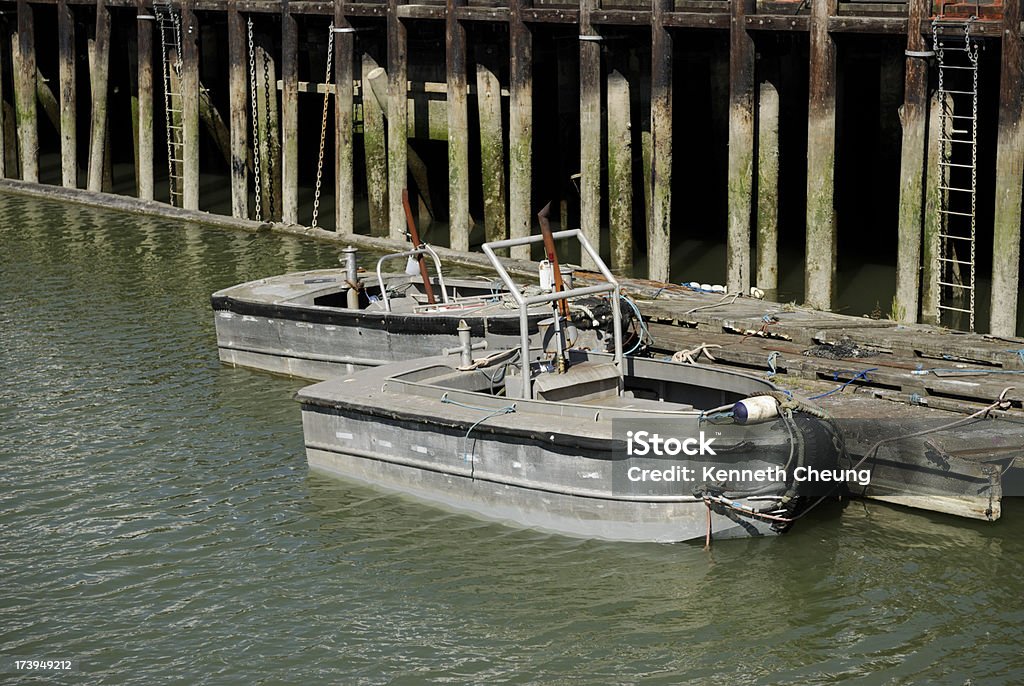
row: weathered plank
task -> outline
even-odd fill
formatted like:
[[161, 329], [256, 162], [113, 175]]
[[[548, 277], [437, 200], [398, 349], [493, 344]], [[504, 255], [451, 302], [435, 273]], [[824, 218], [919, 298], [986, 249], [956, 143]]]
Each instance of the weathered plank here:
[[609, 226], [611, 250], [611, 269], [619, 274], [631, 275], [633, 266], [633, 192], [630, 91], [630, 82], [620, 69], [609, 68], [606, 81], [607, 95], [607, 138]]
[[405, 234], [406, 226], [401, 194], [407, 187], [407, 97], [408, 64], [407, 51], [407, 28], [398, 15], [398, 0], [389, 0], [387, 5], [388, 85], [388, 113], [387, 122], [389, 213], [389, 236], [394, 239], [401, 239]]
[[663, 281], [670, 281], [672, 185], [673, 132], [672, 123], [673, 38], [665, 23], [666, 15], [673, 10], [673, 0], [653, 0], [652, 23], [651, 114], [652, 161], [651, 166], [652, 186], [650, 220], [647, 233], [648, 245], [648, 278]]
[[469, 250], [469, 237], [472, 226], [469, 208], [469, 155], [468, 140], [469, 134], [466, 65], [466, 29], [456, 17], [456, 8], [464, 5], [466, 0], [447, 0], [445, 25], [446, 45], [446, 74], [447, 82], [448, 164], [449, 226], [451, 247], [460, 250]]
[[144, 0], [137, 0], [137, 32], [136, 36], [137, 50], [137, 100], [138, 104], [137, 125], [137, 139], [138, 143], [137, 160], [138, 198], [151, 201], [154, 197], [154, 146], [153, 71], [152, 67], [153, 53], [153, 24], [151, 19], [142, 19], [153, 14], [147, 8]]
[[354, 91], [353, 87], [355, 48], [354, 30], [344, 13], [344, 0], [334, 0], [334, 53], [335, 109], [334, 117], [335, 129], [335, 231], [353, 232], [355, 211], [353, 166], [354, 162], [353, 128], [354, 116]]
[[246, 68], [248, 64], [248, 57], [246, 51], [246, 32], [235, 0], [229, 0], [227, 18], [229, 60], [230, 146], [230, 167], [232, 210], [232, 217], [245, 218], [249, 217], [248, 202], [248, 145], [247, 109], [251, 106], [248, 101]]
[[[579, 51], [580, 117], [579, 121], [580, 151], [579, 185], [580, 197], [580, 226], [584, 235], [597, 251], [601, 253], [601, 152], [602, 130], [601, 105], [601, 37], [592, 23], [591, 16], [598, 6], [597, 0], [580, 0]], [[581, 264], [587, 269], [592, 269], [596, 266], [585, 252], [581, 257]]]
[[104, 0], [97, 0], [94, 37], [90, 41], [90, 73], [91, 113], [88, 174], [87, 179], [87, 188], [94, 193], [102, 190], [108, 103], [107, 99], [109, 64], [110, 30], [110, 16]]
[[[510, 72], [509, 137], [509, 221], [510, 237], [515, 238], [530, 236], [533, 213], [531, 195], [532, 178], [533, 110], [533, 44], [532, 31], [523, 19], [523, 11], [527, 8], [529, 0], [510, 0], [509, 46]], [[513, 258], [530, 259], [530, 246], [516, 246], [511, 252]]]
[[199, 24], [192, 8], [193, 0], [183, 0], [181, 14], [182, 72], [181, 83], [183, 175], [182, 182], [182, 206], [187, 209], [199, 209], [200, 170], [199, 165], [199, 65], [198, 46]]
[[757, 186], [757, 270], [756, 285], [773, 297], [778, 288], [778, 219], [779, 185], [779, 155], [780, 95], [777, 83], [781, 80], [775, 59], [770, 58], [769, 74], [759, 85], [757, 129], [758, 133]]
[[[38, 138], [36, 81], [37, 75], [35, 52], [33, 9], [26, 0], [17, 0], [17, 33], [12, 36], [12, 64], [14, 71], [14, 90], [21, 177], [24, 181], [38, 182]], [[98, 11], [102, 4], [103, 0], [98, 0]]]
[[374, 96], [369, 77], [381, 68], [369, 53], [363, 52], [361, 60], [361, 97], [363, 121], [363, 138], [369, 215], [371, 234], [375, 236], [388, 236], [388, 166], [385, 119], [382, 107]]
[[498, 79], [498, 55], [494, 45], [478, 45], [476, 52], [476, 96], [479, 125], [481, 160], [480, 170], [482, 178], [485, 234], [487, 241], [497, 241], [507, 239], [504, 140], [502, 121], [500, 83]]
[[77, 159], [75, 42], [75, 25], [73, 13], [66, 0], [58, 0], [57, 4], [60, 119], [61, 155], [61, 173], [63, 186], [72, 188], [77, 187], [78, 180]]
[[298, 223], [298, 95], [297, 89], [298, 75], [298, 29], [295, 17], [289, 9], [289, 0], [282, 0], [281, 5], [282, 48], [281, 61], [282, 92], [281, 97], [282, 163], [282, 221], [289, 223]]

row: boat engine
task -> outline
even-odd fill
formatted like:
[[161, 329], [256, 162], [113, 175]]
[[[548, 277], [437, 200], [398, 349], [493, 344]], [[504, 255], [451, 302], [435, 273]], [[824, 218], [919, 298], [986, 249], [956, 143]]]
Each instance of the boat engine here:
[[[613, 307], [609, 298], [595, 296], [579, 298], [570, 301], [569, 322], [580, 330], [590, 330], [602, 334], [598, 337], [606, 342], [606, 352], [612, 352], [614, 348], [613, 330], [614, 320]], [[638, 319], [633, 307], [626, 300], [620, 299], [618, 303], [622, 320], [623, 348], [635, 355], [647, 355], [647, 343], [642, 337], [642, 324]]]

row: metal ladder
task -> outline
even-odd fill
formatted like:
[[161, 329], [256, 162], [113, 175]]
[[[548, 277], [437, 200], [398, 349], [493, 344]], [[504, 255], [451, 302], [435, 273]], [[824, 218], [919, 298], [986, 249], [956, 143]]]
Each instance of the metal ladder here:
[[944, 312], [949, 325], [961, 329], [964, 314], [968, 317], [968, 330], [973, 332], [975, 328], [976, 272], [977, 136], [978, 110], [978, 44], [971, 38], [970, 29], [977, 16], [952, 18], [939, 14], [932, 23], [933, 44], [938, 66], [939, 132], [938, 187], [939, 193], [939, 247], [937, 255], [939, 295], [936, 314], [937, 322], [942, 323]]
[[162, 67], [169, 179], [169, 195], [170, 205], [182, 207], [183, 173], [183, 133], [181, 95], [174, 86], [175, 79], [180, 85], [182, 73], [182, 52], [180, 15], [174, 10], [170, 0], [154, 0], [154, 10], [159, 30], [162, 49]]

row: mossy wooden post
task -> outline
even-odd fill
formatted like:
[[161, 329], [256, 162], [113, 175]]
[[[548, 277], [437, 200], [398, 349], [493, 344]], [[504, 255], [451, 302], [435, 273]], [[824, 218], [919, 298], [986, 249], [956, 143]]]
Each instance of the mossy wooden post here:
[[570, 207], [575, 201], [578, 194], [573, 176], [578, 172], [578, 137], [576, 133], [579, 119], [578, 112], [579, 105], [578, 88], [579, 83], [578, 64], [578, 46], [566, 41], [555, 41], [557, 100], [557, 153], [558, 165], [559, 225], [562, 230], [570, 228]]
[[2, 25], [0, 25], [0, 178], [5, 178], [7, 170], [7, 156], [9, 149], [7, 139], [7, 126], [9, 122], [5, 110], [4, 89], [3, 85], [4, 81], [5, 65], [5, 46], [8, 42], [7, 29]]
[[281, 125], [282, 221], [291, 224], [298, 223], [298, 53], [298, 27], [294, 16], [289, 9], [289, 0], [282, 0], [281, 5], [282, 46], [281, 65], [282, 84], [281, 97]]
[[748, 292], [751, 284], [751, 221], [753, 214], [755, 127], [754, 107], [755, 103], [755, 41], [746, 29], [746, 16], [754, 11], [754, 0], [732, 0], [731, 10], [729, 71], [728, 158], [728, 175], [727, 286], [730, 292]]
[[487, 241], [497, 241], [507, 238], [507, 231], [505, 205], [504, 140], [502, 123], [501, 86], [498, 79], [497, 48], [490, 42], [485, 45], [479, 45], [476, 50], [476, 94], [479, 122], [485, 234]]
[[352, 27], [344, 13], [343, 0], [334, 0], [334, 51], [333, 61], [335, 92], [334, 102], [335, 106], [335, 231], [348, 232], [354, 231], [353, 144], [354, 97], [353, 92], [354, 70], [353, 66], [355, 41]]
[[446, 0], [446, 59], [448, 146], [449, 204], [450, 245], [454, 250], [469, 251], [469, 240], [472, 224], [469, 208], [469, 195], [468, 106], [466, 65], [467, 61], [466, 29], [456, 15], [457, 8], [465, 5], [465, 0]]
[[[602, 131], [601, 104], [601, 38], [592, 22], [592, 13], [598, 9], [598, 0], [580, 0], [579, 29], [580, 137], [580, 226], [583, 233], [597, 251], [601, 253], [601, 153]], [[595, 269], [595, 264], [585, 252], [581, 257], [581, 264], [586, 269]]]
[[199, 209], [200, 170], [199, 165], [199, 62], [198, 47], [199, 25], [193, 10], [194, 0], [185, 0], [182, 5], [181, 15], [182, 69], [181, 83], [183, 160], [182, 205], [185, 209]]
[[245, 28], [235, 0], [229, 0], [227, 18], [228, 23], [229, 77], [230, 165], [232, 216], [239, 218], [248, 218], [248, 144], [247, 110], [252, 107], [247, 98], [247, 72], [248, 60]]
[[273, 57], [261, 37], [255, 48], [255, 56], [258, 130], [261, 139], [256, 147], [259, 151], [262, 189], [261, 193], [262, 217], [265, 221], [274, 221], [280, 219], [281, 183], [278, 130], [278, 109], [276, 79], [276, 67]]
[[777, 57], [773, 55], [769, 59], [766, 77], [759, 85], [757, 128], [757, 206], [756, 210], [757, 226], [757, 268], [756, 285], [774, 297], [778, 288], [778, 233], [780, 96], [777, 84], [780, 80], [776, 62]]
[[368, 53], [363, 52], [361, 63], [361, 86], [360, 90], [362, 105], [364, 150], [371, 234], [377, 236], [385, 236], [389, 234], [388, 167], [385, 121], [383, 110], [373, 94], [369, 76], [380, 68], [374, 58]]
[[1016, 336], [1021, 249], [1022, 183], [1024, 176], [1024, 75], [1024, 48], [1021, 41], [1022, 0], [1003, 0], [1003, 25], [996, 167], [996, 191], [994, 221], [994, 243], [990, 331], [996, 336]]
[[20, 155], [21, 178], [26, 181], [38, 183], [38, 139], [36, 79], [37, 75], [35, 54], [33, 9], [26, 0], [17, 0], [17, 32], [12, 42], [12, 65], [14, 69], [15, 99], [15, 107], [17, 115], [18, 148]]
[[923, 229], [923, 217], [926, 139], [926, 126], [928, 114], [928, 63], [921, 53], [926, 47], [921, 31], [921, 23], [930, 13], [930, 0], [910, 0], [908, 7], [907, 55], [905, 72], [904, 99], [900, 120], [903, 128], [901, 158], [896, 287], [896, 306], [894, 314], [904, 322], [917, 322], [920, 296], [921, 245]]
[[661, 281], [670, 281], [671, 236], [672, 140], [672, 103], [673, 39], [669, 29], [665, 25], [666, 13], [673, 10], [674, 0], [653, 0], [652, 28], [651, 107], [652, 162], [651, 167], [652, 202], [648, 230], [648, 278]]
[[144, 0], [137, 0], [137, 86], [138, 102], [137, 133], [138, 149], [137, 156], [138, 174], [138, 195], [140, 199], [151, 201], [154, 197], [154, 144], [153, 75], [153, 19], [143, 17], [152, 17], [153, 13], [147, 7]]
[[834, 202], [834, 177], [836, 130], [836, 48], [828, 29], [828, 19], [837, 13], [837, 0], [814, 0], [811, 4], [807, 169], [805, 304], [828, 311], [832, 307], [835, 279], [837, 248], [837, 235]]
[[[532, 179], [533, 105], [533, 42], [531, 29], [523, 20], [523, 10], [531, 4], [529, 0], [510, 0], [509, 48], [510, 59], [509, 174], [509, 224], [510, 238], [528, 237], [531, 233], [533, 211], [531, 192]], [[510, 252], [513, 258], [530, 259], [530, 246], [514, 246]]]
[[407, 30], [398, 15], [398, 0], [388, 0], [387, 10], [388, 78], [388, 107], [387, 126], [389, 206], [388, 221], [390, 238], [403, 241], [406, 230], [406, 223], [401, 193], [407, 188], [407, 128], [408, 104], [407, 81], [408, 77], [407, 50]]
[[630, 84], [621, 63], [618, 68], [609, 67], [606, 79], [607, 95], [607, 137], [608, 197], [611, 267], [616, 273], [627, 275], [632, 274], [633, 258], [633, 246], [632, 223], [633, 217], [632, 136], [630, 98]]
[[110, 33], [110, 16], [104, 0], [97, 0], [95, 30], [94, 36], [90, 41], [90, 82], [91, 104], [90, 134], [87, 185], [89, 191], [100, 192], [103, 186], [104, 158], [106, 140]]
[[61, 168], [62, 186], [70, 188], [77, 187], [76, 83], [75, 64], [75, 26], [73, 13], [66, 0], [58, 0], [57, 6], [59, 67], [60, 134], [61, 144]]
[[940, 173], [939, 164], [942, 147], [941, 138], [950, 138], [947, 134], [940, 130], [942, 104], [936, 91], [930, 97], [927, 131], [927, 156], [926, 163], [925, 202], [923, 216], [922, 275], [921, 321], [928, 324], [939, 324], [938, 311], [940, 288], [939, 283], [941, 270], [938, 262], [941, 230], [940, 199]]

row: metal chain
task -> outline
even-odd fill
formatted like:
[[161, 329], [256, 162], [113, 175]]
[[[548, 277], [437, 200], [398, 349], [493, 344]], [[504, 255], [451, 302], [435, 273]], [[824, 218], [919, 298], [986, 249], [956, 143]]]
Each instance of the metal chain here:
[[267, 156], [267, 168], [266, 181], [268, 205], [268, 219], [273, 220], [275, 213], [274, 180], [274, 173], [275, 139], [270, 134], [272, 130], [270, 126], [271, 118], [271, 100], [274, 99], [276, 104], [276, 83], [271, 90], [269, 70], [269, 62], [265, 57], [263, 61], [264, 83], [266, 95], [265, 100], [265, 111], [268, 130], [266, 134], [268, 155]]
[[332, 66], [334, 46], [334, 26], [332, 21], [329, 27], [329, 36], [325, 77], [325, 88], [323, 104], [318, 163], [317, 168], [311, 227], [316, 229], [317, 225], [322, 179], [322, 172], [325, 153], [325, 141], [329, 100], [329, 88], [332, 72]]
[[255, 202], [255, 217], [256, 221], [262, 221], [261, 179], [260, 175], [261, 163], [259, 152], [259, 133], [256, 82], [255, 59], [255, 51], [253, 37], [253, 20], [248, 18], [248, 41], [250, 85], [250, 95], [252, 107], [253, 148], [254, 164]]
[[[938, 184], [940, 188], [949, 186], [947, 175], [950, 168], [943, 163], [948, 162], [948, 150], [949, 144], [942, 140], [948, 137], [946, 133], [948, 123], [947, 100], [944, 95], [944, 44], [939, 39], [939, 25], [940, 15], [935, 18], [932, 23], [933, 50], [936, 54], [938, 62], [938, 85], [937, 96], [940, 100], [939, 105], [939, 154], [936, 162], [938, 169]], [[946, 275], [947, 239], [943, 237], [948, 233], [947, 227], [948, 221], [947, 208], [947, 192], [939, 190], [939, 248], [938, 252], [939, 282], [943, 281]], [[940, 293], [936, 301], [936, 322], [941, 324], [942, 311], [941, 306], [943, 300], [941, 292], [943, 287], [940, 283], [939, 288]]]

